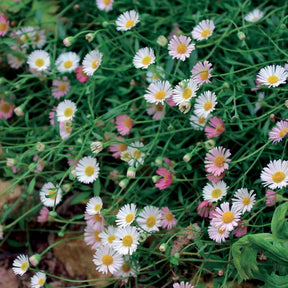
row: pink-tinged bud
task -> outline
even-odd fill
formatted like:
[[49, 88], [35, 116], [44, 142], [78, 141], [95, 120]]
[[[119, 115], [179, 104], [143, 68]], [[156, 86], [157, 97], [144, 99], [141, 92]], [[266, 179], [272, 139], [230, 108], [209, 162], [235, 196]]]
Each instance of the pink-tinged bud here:
[[69, 36], [71, 37], [67, 37], [63, 40], [63, 44], [67, 47], [69, 47], [75, 42], [74, 37]]
[[23, 109], [24, 111], [23, 107], [19, 106], [20, 107], [16, 107], [14, 110], [14, 113], [19, 117], [23, 117], [24, 116], [24, 112]]
[[125, 188], [126, 188], [129, 182], [129, 180], [130, 179], [127, 178], [123, 179], [119, 182], [119, 186], [124, 189]]
[[192, 156], [192, 154], [190, 153], [188, 153], [184, 155], [183, 160], [187, 163], [191, 160]]
[[39, 254], [35, 254], [30, 257], [29, 258], [30, 263], [35, 267], [38, 265], [41, 260], [41, 255]]
[[136, 169], [133, 167], [129, 167], [127, 171], [126, 177], [127, 176], [129, 178], [133, 178], [134, 180], [136, 173]]
[[189, 102], [182, 102], [179, 106], [180, 113], [181, 112], [184, 114], [188, 113], [190, 111], [191, 107], [191, 103]]
[[271, 190], [267, 190], [265, 195], [266, 197], [266, 201], [265, 203], [267, 207], [271, 207], [271, 206], [275, 205], [276, 201], [276, 197], [277, 195], [275, 191]]
[[91, 143], [90, 148], [92, 152], [92, 153], [96, 154], [100, 153], [103, 149], [103, 143], [99, 141], [98, 141]]
[[47, 207], [43, 206], [39, 213], [39, 216], [37, 218], [37, 222], [42, 223], [44, 223], [48, 221], [49, 217], [49, 211]]
[[16, 159], [12, 158], [7, 158], [6, 162], [6, 166], [9, 167], [15, 166], [17, 162]]

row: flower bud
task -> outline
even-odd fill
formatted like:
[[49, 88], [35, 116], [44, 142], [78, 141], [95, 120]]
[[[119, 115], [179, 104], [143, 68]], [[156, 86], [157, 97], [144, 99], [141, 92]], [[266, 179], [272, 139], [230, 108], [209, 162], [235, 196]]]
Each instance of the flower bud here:
[[53, 218], [57, 217], [58, 213], [57, 215], [57, 212], [53, 211], [50, 211], [49, 214], [49, 216]]
[[139, 236], [139, 242], [143, 242], [146, 241], [147, 237], [147, 233], [141, 233]]
[[229, 89], [230, 88], [230, 84], [228, 82], [224, 82], [222, 86], [224, 89]]
[[36, 145], [36, 150], [39, 151], [43, 151], [45, 149], [45, 145], [43, 143], [39, 142], [37, 142]]
[[166, 46], [168, 42], [167, 38], [163, 35], [160, 35], [157, 39], [156, 41], [158, 45], [163, 46], [161, 47], [165, 47]]
[[152, 178], [153, 183], [156, 183], [160, 180], [161, 176], [157, 175], [154, 175]]
[[163, 162], [163, 157], [159, 156], [155, 159], [155, 163], [157, 166], [161, 166]]
[[288, 100], [285, 101], [285, 105], [288, 109]]
[[179, 106], [180, 113], [181, 112], [184, 114], [188, 113], [190, 111], [191, 107], [191, 103], [189, 102], [182, 102]]
[[136, 173], [136, 169], [133, 167], [129, 167], [127, 171], [126, 177], [127, 176], [129, 178], [133, 178], [134, 180]]
[[69, 47], [75, 42], [74, 37], [69, 36], [71, 37], [67, 37], [63, 40], [63, 44], [67, 47]]
[[164, 244], [161, 244], [159, 248], [160, 252], [165, 252], [167, 248], [167, 244], [166, 243], [162, 243]]
[[210, 150], [215, 147], [216, 143], [214, 140], [210, 139], [204, 142], [204, 144], [205, 148], [208, 150]]
[[92, 152], [92, 153], [96, 154], [100, 153], [103, 149], [103, 143], [99, 141], [98, 141], [91, 143], [90, 148]]
[[14, 113], [19, 117], [23, 117], [24, 115], [24, 110], [23, 112], [24, 108], [25, 107], [19, 106], [14, 109]]
[[35, 267], [38, 265], [41, 260], [41, 255], [39, 254], [35, 254], [30, 257], [29, 258], [30, 263]]
[[192, 153], [188, 153], [184, 155], [183, 160], [187, 163], [191, 160], [192, 156]]
[[12, 158], [7, 158], [6, 162], [6, 166], [9, 167], [15, 166], [17, 162], [16, 159]]
[[85, 35], [85, 39], [89, 42], [92, 42], [94, 38], [94, 34], [90, 33], [89, 33]]
[[119, 186], [124, 189], [125, 188], [126, 188], [129, 182], [129, 179], [127, 178], [122, 179], [119, 183]]
[[62, 190], [67, 193], [71, 190], [71, 184], [67, 183], [68, 184], [64, 184], [62, 187]]
[[240, 32], [237, 33], [237, 35], [240, 40], [244, 40], [246, 37], [246, 35], [244, 33], [240, 31]]

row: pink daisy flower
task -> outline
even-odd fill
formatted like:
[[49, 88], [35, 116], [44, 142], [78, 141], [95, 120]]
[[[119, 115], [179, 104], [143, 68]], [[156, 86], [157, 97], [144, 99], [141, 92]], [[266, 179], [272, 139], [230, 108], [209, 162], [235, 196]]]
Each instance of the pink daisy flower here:
[[49, 217], [49, 209], [47, 207], [43, 206], [41, 209], [37, 218], [37, 222], [42, 223], [47, 222]]
[[2, 117], [6, 119], [6, 120], [12, 117], [13, 113], [13, 109], [14, 111], [12, 104], [11, 104], [8, 102], [4, 100], [0, 100], [0, 119], [2, 119]]
[[276, 201], [276, 197], [277, 195], [275, 191], [271, 190], [267, 190], [265, 195], [266, 199], [265, 204], [267, 207], [271, 207], [275, 205]]
[[0, 12], [0, 36], [5, 36], [8, 31], [9, 27], [9, 23], [8, 19], [5, 15]]
[[225, 125], [222, 119], [215, 116], [214, 117], [213, 116], [209, 122], [209, 124], [213, 127], [207, 126], [205, 128], [205, 133], [207, 137], [208, 138], [212, 138], [217, 137], [222, 134], [225, 130]]
[[132, 129], [133, 125], [133, 121], [128, 115], [124, 114], [120, 115], [119, 114], [116, 118], [116, 128], [118, 132], [122, 135], [126, 135], [129, 134], [131, 129]]
[[112, 5], [113, 5], [114, 0], [96, 0], [96, 4], [99, 9], [101, 10], [105, 10], [107, 12], [113, 9]]
[[239, 238], [247, 234], [247, 227], [243, 221], [239, 221], [238, 226], [233, 232], [233, 235], [238, 238]]
[[168, 45], [169, 55], [171, 55], [173, 59], [179, 59], [183, 61], [190, 56], [190, 54], [194, 49], [195, 51], [195, 44], [190, 44], [192, 38], [181, 35], [179, 36], [174, 35], [172, 39], [170, 41]]
[[174, 101], [173, 99], [173, 95], [171, 96], [167, 99], [167, 104], [171, 107], [173, 107], [177, 105]]
[[89, 215], [88, 213], [85, 213], [85, 217], [84, 218], [86, 222], [87, 226], [92, 227], [93, 227], [94, 230], [101, 231], [104, 229], [105, 220], [101, 213], [97, 213], [93, 215]]
[[52, 109], [51, 113], [50, 111], [49, 114], [50, 123], [53, 127], [54, 125], [54, 118], [57, 107], [55, 105]]
[[63, 80], [53, 80], [52, 86], [53, 84], [52, 90], [52, 94], [54, 98], [59, 99], [59, 98], [64, 96], [67, 95], [70, 89], [70, 81], [67, 81], [67, 77], [65, 76], [61, 79]]
[[45, 162], [36, 154], [35, 156], [34, 154], [33, 161], [38, 163], [37, 164], [35, 171], [34, 169], [34, 173], [38, 174], [42, 171], [43, 171], [45, 164]]
[[209, 201], [207, 200], [200, 202], [197, 208], [197, 212], [201, 217], [208, 218], [210, 214], [210, 212], [215, 210], [215, 206], [213, 206], [213, 204]]
[[176, 220], [174, 215], [170, 210], [168, 207], [162, 207], [160, 211], [161, 217], [161, 224], [162, 228], [169, 230], [174, 226], [177, 224], [177, 220]]
[[229, 237], [230, 231], [229, 231], [226, 229], [222, 229], [218, 227], [211, 225], [208, 229], [208, 233], [210, 238], [218, 243], [225, 242], [228, 237]]
[[[109, 152], [111, 152], [113, 153], [112, 156], [117, 159], [120, 158], [121, 152], [123, 152], [127, 150], [128, 146], [126, 144], [122, 143], [115, 143], [117, 144], [113, 144], [108, 147]], [[125, 139], [123, 137], [119, 136], [118, 137], [117, 135], [116, 140], [121, 141], [123, 141], [124, 143]]]
[[194, 286], [193, 286], [188, 282], [181, 281], [180, 283], [175, 283], [173, 284], [173, 288], [194, 288]]
[[230, 210], [228, 202], [224, 202], [219, 206], [222, 208], [216, 207], [215, 212], [211, 221], [211, 225], [221, 229], [223, 230], [224, 229], [228, 231], [232, 231], [234, 228], [238, 226], [238, 222], [240, 221], [241, 212], [236, 206], [232, 206], [231, 210]]
[[147, 110], [146, 110], [148, 115], [153, 115], [153, 117], [152, 118], [156, 120], [159, 119], [164, 118], [165, 114], [165, 112], [164, 105], [160, 103], [156, 104], [153, 103], [153, 104], [148, 103], [147, 106]]
[[155, 187], [160, 188], [158, 189], [163, 190], [167, 188], [171, 185], [172, 181], [172, 173], [165, 168], [161, 167], [160, 166], [156, 172], [156, 173], [164, 178], [159, 179], [155, 184]]
[[256, 77], [255, 84], [256, 82], [256, 87], [251, 88], [251, 91], [257, 91], [258, 90], [263, 86], [261, 80], [260, 82], [260, 78], [258, 74]]
[[228, 158], [231, 154], [229, 149], [225, 150], [226, 149], [221, 146], [212, 149], [206, 154], [205, 161], [205, 168], [208, 173], [212, 173], [214, 176], [218, 176], [222, 173], [229, 168], [228, 163], [226, 163], [231, 161], [232, 160]]
[[76, 72], [76, 78], [82, 83], [86, 82], [89, 78], [89, 76], [84, 72], [83, 68], [84, 67], [80, 65], [80, 66], [77, 67], [74, 71], [75, 74]]
[[206, 174], [207, 179], [213, 183], [217, 183], [223, 179], [225, 175], [225, 171], [218, 176], [213, 175], [212, 173], [208, 174]]
[[269, 139], [272, 140], [273, 143], [276, 143], [282, 141], [285, 136], [287, 135], [288, 131], [288, 118], [287, 120], [283, 121], [285, 120], [278, 121], [276, 124], [276, 128], [275, 126], [269, 133]]
[[193, 30], [191, 33], [192, 33], [192, 37], [196, 40], [200, 40], [207, 39], [211, 36], [215, 28], [215, 26], [213, 20], [202, 20]]
[[84, 231], [84, 241], [85, 241], [87, 245], [91, 245], [92, 246], [91, 249], [94, 250], [96, 250], [98, 246], [99, 247], [103, 246], [102, 240], [100, 236], [99, 238], [99, 234], [102, 232], [90, 226], [87, 226]]
[[192, 75], [191, 76], [193, 79], [193, 81], [201, 86], [204, 83], [211, 83], [210, 79], [212, 75], [211, 74], [212, 70], [213, 72], [212, 64], [207, 61], [207, 60], [202, 63], [201, 61], [197, 62], [195, 66], [193, 67], [191, 71]]

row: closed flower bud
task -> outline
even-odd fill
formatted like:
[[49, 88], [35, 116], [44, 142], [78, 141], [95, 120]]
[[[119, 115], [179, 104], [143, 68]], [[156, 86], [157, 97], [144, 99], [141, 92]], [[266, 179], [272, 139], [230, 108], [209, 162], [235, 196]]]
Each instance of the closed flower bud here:
[[41, 255], [39, 254], [35, 254], [30, 257], [29, 258], [30, 263], [35, 267], [38, 265], [41, 260]]
[[94, 35], [91, 33], [89, 33], [85, 35], [85, 39], [89, 42], [92, 42], [94, 38]]
[[180, 113], [181, 112], [184, 114], [188, 113], [190, 111], [191, 107], [191, 103], [189, 102], [182, 102], [179, 106]]
[[158, 156], [155, 161], [155, 163], [157, 166], [161, 166], [163, 162], [163, 157], [159, 156]]
[[96, 154], [100, 153], [103, 149], [103, 143], [99, 141], [98, 141], [91, 143], [90, 148], [92, 152], [92, 153]]
[[156, 41], [157, 43], [158, 44], [163, 47], [167, 45], [168, 41], [166, 37], [164, 35], [160, 35], [157, 39]]
[[240, 31], [240, 32], [237, 33], [237, 35], [240, 40], [244, 40], [246, 37], [246, 35], [244, 33]]
[[192, 153], [188, 153], [184, 155], [183, 160], [187, 163], [191, 160], [192, 156]]
[[43, 143], [39, 142], [37, 142], [36, 145], [36, 150], [39, 151], [43, 151], [45, 149], [45, 145]]
[[119, 183], [119, 186], [122, 188], [126, 188], [129, 182], [129, 179], [127, 178], [122, 179]]
[[154, 175], [152, 178], [153, 183], [157, 183], [161, 178], [162, 177], [158, 175]]
[[133, 167], [129, 167], [127, 171], [126, 177], [127, 176], [129, 178], [135, 178], [136, 173], [136, 169]]
[[23, 117], [24, 115], [24, 110], [23, 112], [24, 108], [25, 107], [19, 106], [14, 109], [14, 113], [19, 117]]
[[62, 190], [67, 193], [68, 192], [71, 190], [71, 184], [67, 183], [68, 184], [64, 184], [62, 187]]
[[71, 37], [67, 37], [63, 40], [63, 44], [67, 47], [69, 47], [75, 42], [74, 37], [69, 36]]
[[204, 144], [205, 148], [208, 150], [210, 150], [215, 147], [216, 143], [214, 140], [210, 139], [204, 142]]
[[53, 211], [50, 211], [49, 214], [49, 216], [53, 218], [57, 217], [58, 213], [57, 215], [57, 212]]
[[161, 252], [165, 252], [167, 248], [167, 244], [165, 243], [164, 243], [160, 245], [159, 249]]
[[6, 166], [9, 167], [15, 166], [17, 162], [16, 159], [12, 158], [7, 158], [6, 162]]

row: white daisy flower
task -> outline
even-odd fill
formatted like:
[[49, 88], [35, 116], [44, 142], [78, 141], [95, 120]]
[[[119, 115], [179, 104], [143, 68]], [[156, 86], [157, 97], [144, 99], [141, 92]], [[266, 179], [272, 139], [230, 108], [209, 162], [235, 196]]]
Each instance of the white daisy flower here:
[[56, 66], [58, 71], [61, 73], [69, 72], [73, 72], [79, 65], [80, 58], [79, 57], [75, 52], [63, 52], [65, 53], [61, 53], [55, 62], [55, 66]]
[[16, 259], [13, 261], [13, 265], [12, 269], [13, 271], [16, 275], [20, 275], [22, 276], [28, 269], [30, 265], [29, 266], [29, 261], [28, 256], [21, 254], [22, 255], [18, 255]]
[[95, 227], [91, 226], [87, 226], [84, 231], [84, 241], [85, 241], [87, 245], [91, 245], [92, 246], [91, 248], [92, 250], [96, 250], [99, 247], [103, 246], [102, 239], [100, 236], [100, 232], [102, 231], [97, 230]]
[[107, 12], [113, 9], [112, 5], [114, 1], [115, 0], [96, 0], [96, 4], [98, 8], [98, 9], [103, 10], [105, 10]]
[[194, 129], [195, 130], [203, 130], [206, 124], [207, 120], [207, 118], [206, 117], [198, 116], [197, 116], [193, 114], [190, 117], [190, 124]]
[[163, 106], [164, 104], [165, 99], [168, 99], [171, 95], [172, 97], [172, 89], [171, 84], [167, 81], [163, 81], [159, 80], [149, 85], [146, 91], [147, 94], [144, 95], [145, 100], [149, 103], [154, 103], [156, 104], [161, 103]]
[[264, 14], [261, 10], [257, 9], [254, 9], [253, 11], [247, 14], [244, 18], [247, 22], [256, 22], [261, 19], [264, 15]]
[[31, 288], [38, 288], [43, 287], [46, 281], [46, 274], [42, 272], [37, 272], [31, 279]]
[[52, 182], [48, 182], [42, 186], [40, 193], [40, 199], [44, 206], [49, 207], [54, 207], [54, 204], [57, 205], [61, 202], [62, 196], [62, 191], [60, 187], [56, 187]]
[[137, 277], [138, 272], [139, 270], [140, 269], [136, 267], [137, 264], [131, 260], [130, 260], [128, 255], [124, 255], [126, 256], [123, 256], [124, 262], [119, 270], [114, 273], [113, 272], [113, 276], [118, 277], [123, 277], [124, 282], [127, 282], [129, 277]]
[[136, 227], [132, 226], [129, 226], [125, 227], [119, 227], [116, 231], [116, 239], [117, 240], [113, 241], [113, 247], [119, 254], [124, 255], [128, 255], [126, 254], [132, 255], [133, 252], [135, 252], [139, 243], [139, 232], [138, 232]]
[[102, 59], [103, 55], [99, 50], [93, 50], [85, 56], [83, 61], [82, 63], [83, 67], [83, 71], [89, 76], [93, 75], [94, 72], [98, 69], [101, 64]]
[[155, 63], [155, 56], [154, 51], [152, 48], [146, 47], [138, 50], [133, 59], [133, 65], [137, 68], [147, 69], [149, 65]]
[[37, 71], [46, 71], [49, 69], [50, 65], [50, 57], [48, 53], [46, 51], [42, 50], [35, 50], [28, 56], [28, 60], [27, 62], [29, 66], [31, 69], [35, 69]]
[[282, 161], [280, 158], [279, 160], [275, 160], [271, 161], [270, 162], [267, 167], [265, 167], [261, 173], [261, 179], [264, 183], [262, 185], [267, 186], [272, 189], [286, 187], [288, 184], [288, 161]]
[[195, 109], [194, 112], [197, 116], [201, 116], [202, 117], [207, 118], [210, 113], [214, 110], [217, 103], [217, 98], [215, 93], [210, 91], [206, 91], [202, 93], [196, 100], [194, 108]]
[[86, 206], [86, 212], [90, 215], [94, 215], [98, 213], [100, 213], [100, 211], [103, 205], [102, 199], [98, 196], [97, 196], [90, 199]]
[[262, 68], [259, 72], [256, 78], [262, 85], [265, 85], [269, 87], [269, 88], [278, 86], [281, 84], [285, 84], [288, 76], [288, 71], [284, 70], [286, 69], [279, 65], [269, 65], [269, 66]]
[[73, 120], [74, 115], [77, 110], [76, 104], [73, 102], [69, 100], [65, 100], [61, 102], [60, 102], [57, 107], [56, 110], [57, 120], [60, 122], [68, 121], [69, 120]]
[[249, 193], [247, 188], [240, 188], [242, 189], [238, 189], [234, 195], [235, 198], [232, 199], [232, 205], [236, 207], [237, 209], [242, 211], [242, 213], [249, 212], [250, 212], [254, 205], [256, 196], [257, 195], [253, 194], [254, 190], [251, 190]]
[[137, 222], [142, 229], [148, 232], [157, 231], [158, 231], [160, 226], [161, 226], [161, 215], [160, 211], [157, 207], [153, 206], [145, 206], [143, 210], [143, 212], [142, 210], [137, 218]]
[[173, 92], [172, 97], [174, 102], [178, 105], [184, 102], [190, 101], [193, 97], [196, 97], [196, 92], [199, 88], [197, 84], [191, 79], [189, 80], [184, 80], [179, 83], [173, 90]]
[[10, 67], [15, 69], [19, 69], [25, 62], [25, 60], [23, 58], [15, 56], [11, 54], [7, 54], [7, 60]]
[[92, 183], [98, 178], [100, 169], [96, 159], [90, 156], [89, 156], [81, 159], [78, 163], [75, 169], [76, 170], [76, 174], [78, 181], [87, 184]]
[[118, 270], [119, 270], [123, 263], [124, 262], [123, 257], [112, 248], [107, 246], [102, 246], [97, 249], [95, 254], [94, 257], [93, 261], [96, 266], [96, 270], [104, 274], [108, 274], [108, 272], [113, 273], [114, 273]]
[[130, 226], [134, 220], [136, 216], [137, 210], [136, 205], [133, 203], [129, 204], [127, 204], [122, 207], [119, 211], [116, 216], [116, 225], [120, 227], [123, 227]]
[[196, 40], [200, 40], [207, 39], [211, 36], [215, 28], [215, 26], [213, 20], [202, 20], [193, 30], [191, 33], [192, 33], [192, 37]]
[[212, 225], [208, 227], [208, 233], [210, 238], [218, 243], [225, 242], [228, 237], [229, 237], [230, 231], [229, 231], [226, 229], [222, 229], [218, 227], [216, 227]]
[[205, 187], [203, 189], [203, 196], [204, 200], [207, 200], [211, 202], [217, 202], [217, 201], [222, 199], [227, 193], [227, 189], [229, 188], [224, 181], [219, 181], [221, 182], [213, 183], [207, 183]]
[[155, 67], [154, 67], [150, 70], [148, 70], [146, 76], [146, 80], [150, 83], [155, 82], [162, 79], [165, 79], [165, 74], [161, 72], [165, 71], [164, 70], [161, 66], [157, 66]]
[[169, 56], [170, 55], [171, 55], [173, 59], [180, 59], [181, 61], [185, 61], [185, 59], [189, 57], [192, 51], [195, 50], [195, 44], [190, 44], [191, 40], [191, 38], [183, 35], [178, 36], [174, 35], [172, 39], [170, 41], [168, 45]]
[[130, 144], [132, 146], [128, 146], [127, 151], [130, 154], [131, 158], [128, 162], [129, 167], [130, 166], [135, 166], [133, 167], [137, 168], [139, 164], [142, 165], [143, 165], [145, 156], [147, 154], [143, 153], [140, 149], [137, 148], [141, 148], [145, 146], [144, 145], [142, 142], [137, 141]]
[[135, 26], [139, 21], [139, 15], [135, 10], [131, 10], [125, 12], [118, 17], [116, 21], [116, 29], [119, 31], [125, 31], [129, 30]]
[[111, 225], [106, 228], [108, 229], [106, 229], [99, 234], [99, 237], [101, 237], [103, 245], [106, 246], [112, 247], [113, 243], [116, 238], [116, 231], [117, 229], [113, 226]]

